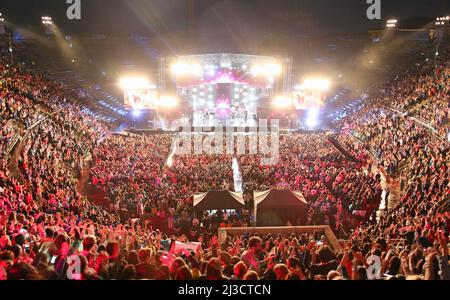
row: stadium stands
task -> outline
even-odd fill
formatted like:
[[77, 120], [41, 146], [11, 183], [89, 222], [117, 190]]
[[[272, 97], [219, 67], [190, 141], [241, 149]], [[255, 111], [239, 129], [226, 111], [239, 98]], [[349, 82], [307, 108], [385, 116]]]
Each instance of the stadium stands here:
[[[283, 135], [280, 142], [280, 161], [272, 166], [261, 165], [259, 155], [242, 154], [237, 157], [244, 187], [244, 197], [248, 209], [233, 212], [219, 211], [212, 214], [195, 215], [192, 206], [192, 194], [211, 190], [234, 189], [232, 155], [180, 154], [172, 151], [172, 136], [167, 134], [146, 136], [116, 135], [88, 109], [67, 95], [61, 86], [22, 66], [9, 64], [5, 56], [0, 61], [0, 121], [2, 135], [0, 149], [0, 279], [69, 279], [67, 273], [68, 261], [75, 255], [81, 262], [80, 279], [178, 279], [187, 277], [197, 279], [240, 279], [247, 278], [274, 279], [367, 279], [368, 257], [374, 255], [382, 261], [377, 276], [384, 279], [450, 279], [448, 252], [450, 177], [449, 171], [450, 151], [447, 136], [449, 128], [450, 57], [443, 51], [436, 63], [431, 62], [385, 84], [363, 108], [340, 121], [341, 130], [335, 138], [342, 148], [336, 147], [325, 133]], [[253, 191], [270, 188], [285, 188], [301, 192], [307, 200], [309, 208], [305, 224], [296, 224], [297, 220], [289, 220], [288, 225], [328, 225], [342, 241], [341, 247], [332, 246], [319, 231], [285, 234], [262, 233], [229, 235], [219, 244], [218, 229], [222, 227], [245, 227], [253, 225], [252, 200]], [[383, 169], [400, 180], [402, 196], [395, 208], [383, 212], [378, 221], [374, 216], [381, 202]], [[175, 255], [169, 244], [175, 239], [187, 247], [193, 242], [201, 243], [201, 247]], [[89, 189], [79, 186], [85, 167], [89, 169]], [[352, 161], [342, 153], [343, 149], [357, 159]], [[96, 195], [103, 195], [107, 201], [96, 202]]]

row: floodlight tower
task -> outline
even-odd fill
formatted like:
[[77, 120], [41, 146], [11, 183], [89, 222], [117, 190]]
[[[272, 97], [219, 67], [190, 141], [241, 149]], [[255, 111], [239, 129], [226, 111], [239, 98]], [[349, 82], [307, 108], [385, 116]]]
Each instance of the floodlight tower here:
[[396, 19], [389, 19], [388, 21], [387, 19], [386, 27], [389, 28], [396, 28], [397, 26], [398, 20]]
[[54, 25], [52, 18], [48, 16], [43, 16], [41, 19], [42, 25], [44, 26], [45, 32], [48, 36], [53, 35], [54, 32], [52, 26], [53, 28], [53, 23]]
[[439, 26], [443, 27], [444, 26], [448, 23], [450, 22], [450, 16], [443, 16], [445, 17], [440, 17], [436, 18], [436, 20], [435, 25], [439, 27]]
[[4, 24], [5, 22], [5, 20], [1, 12], [0, 15], [0, 35], [2, 35], [6, 33]]
[[12, 39], [12, 35], [10, 32], [6, 32], [6, 30], [5, 25], [6, 21], [2, 13], [0, 13], [0, 37], [2, 40], [4, 37], [7, 41], [8, 45], [8, 50], [10, 57], [10, 61], [12, 65], [14, 63], [13, 52]]
[[437, 64], [437, 60], [439, 56], [440, 49], [441, 43], [443, 38], [446, 38], [446, 33], [444, 33], [448, 30], [446, 28], [450, 22], [450, 16], [446, 15], [448, 16], [437, 17], [436, 20], [435, 24], [436, 36], [439, 36], [438, 41], [436, 44], [436, 51], [434, 57], [434, 62], [435, 66]]

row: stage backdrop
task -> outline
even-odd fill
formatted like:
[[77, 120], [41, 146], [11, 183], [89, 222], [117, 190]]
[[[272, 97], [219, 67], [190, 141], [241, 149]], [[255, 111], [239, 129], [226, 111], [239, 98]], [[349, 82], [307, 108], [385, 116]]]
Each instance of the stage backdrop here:
[[210, 191], [205, 193], [201, 193], [195, 194], [193, 200], [194, 210], [197, 215], [203, 211], [210, 210], [240, 209], [245, 209], [245, 203], [243, 197], [241, 193], [232, 192], [227, 190], [222, 190], [220, 191]]
[[306, 221], [306, 215], [308, 207], [307, 202], [301, 193], [289, 190], [272, 189], [265, 191], [254, 191], [254, 215], [256, 222], [256, 226], [285, 226], [289, 220], [295, 226], [305, 225]]

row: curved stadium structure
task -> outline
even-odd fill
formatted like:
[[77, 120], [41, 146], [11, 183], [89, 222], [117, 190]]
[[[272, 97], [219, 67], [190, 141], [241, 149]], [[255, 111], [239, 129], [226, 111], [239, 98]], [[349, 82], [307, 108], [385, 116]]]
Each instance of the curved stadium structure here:
[[[105, 68], [82, 68], [76, 59], [66, 59], [64, 49], [75, 49], [76, 40], [55, 34], [52, 19], [45, 19], [46, 37], [35, 36], [18, 39], [10, 22], [0, 33], [0, 280], [131, 280], [140, 279], [173, 280], [363, 280], [370, 279], [449, 280], [450, 182], [450, 75], [449, 31], [445, 17], [415, 31], [391, 20], [388, 28], [367, 34], [363, 47], [356, 49], [354, 59], [345, 61], [345, 72], [304, 74], [292, 55], [266, 56], [235, 54], [170, 55], [160, 57], [150, 80], [134, 77], [120, 82], [132, 104], [128, 107], [115, 98], [123, 92], [116, 81], [108, 82]], [[163, 127], [170, 120], [185, 120], [188, 130]], [[259, 120], [279, 121], [280, 127], [263, 128]], [[116, 37], [95, 38], [95, 44], [108, 43]], [[355, 43], [355, 39], [339, 37], [342, 43]], [[138, 121], [145, 125], [145, 130], [137, 130]], [[107, 66], [91, 59], [92, 65]], [[133, 107], [143, 102], [145, 109]], [[0, 13], [1, 29], [5, 21]]]

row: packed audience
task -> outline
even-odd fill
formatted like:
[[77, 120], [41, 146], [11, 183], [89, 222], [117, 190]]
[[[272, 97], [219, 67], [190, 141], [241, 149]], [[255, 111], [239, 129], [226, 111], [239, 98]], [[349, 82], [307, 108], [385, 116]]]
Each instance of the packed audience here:
[[[370, 215], [372, 211], [378, 207], [380, 202], [381, 188], [379, 184], [380, 176], [363, 170], [362, 163], [347, 161], [344, 157], [331, 143], [325, 134], [301, 134], [284, 136], [280, 143], [280, 158], [278, 164], [265, 166], [258, 163], [262, 157], [257, 155], [240, 157], [245, 188], [250, 198], [254, 190], [265, 190], [271, 188], [285, 188], [301, 192], [309, 202], [310, 210], [307, 215], [306, 224], [311, 225], [326, 224], [337, 230], [343, 225], [344, 219], [346, 223], [350, 221], [348, 217], [358, 211], [358, 215]], [[290, 220], [290, 223], [295, 225], [295, 220]], [[352, 224], [345, 224], [345, 228]]]
[[[243, 154], [236, 156], [242, 176], [244, 193], [249, 209], [235, 212], [219, 211], [198, 216], [192, 212], [193, 193], [225, 189], [234, 190], [232, 154], [189, 154], [177, 152], [169, 135], [139, 136], [111, 136], [107, 128], [90, 111], [67, 98], [59, 85], [48, 81], [40, 75], [9, 64], [4, 59], [0, 63], [0, 120], [2, 134], [0, 164], [0, 279], [18, 280], [51, 279], [72, 279], [249, 280], [362, 280], [370, 279], [401, 280], [450, 280], [448, 249], [450, 226], [448, 206], [450, 193], [449, 144], [442, 136], [442, 128], [448, 127], [448, 57], [442, 54], [437, 65], [426, 65], [385, 86], [364, 109], [344, 119], [337, 140], [358, 161], [350, 161], [334, 147], [325, 133], [281, 136], [279, 161], [272, 165], [261, 164], [261, 155]], [[325, 232], [279, 234], [275, 235], [262, 233], [229, 236], [219, 241], [217, 231], [218, 227], [238, 227], [252, 225], [251, 195], [254, 190], [285, 188], [302, 192], [308, 202], [309, 210], [305, 224], [328, 224], [337, 235], [341, 227], [353, 230], [338, 246], [325, 236]], [[378, 221], [369, 217], [378, 207], [382, 191], [380, 174], [373, 172], [371, 166], [376, 163], [380, 168], [387, 167], [403, 181], [403, 193], [394, 209], [384, 212]], [[97, 203], [82, 195], [79, 183], [86, 167], [94, 194], [103, 194], [109, 203]], [[410, 116], [426, 120], [437, 130], [431, 131]], [[9, 145], [15, 136], [19, 136], [17, 146], [8, 154]], [[80, 269], [74, 273], [69, 270], [74, 260]], [[15, 155], [18, 169], [9, 167]], [[357, 218], [358, 224], [344, 224], [353, 218]], [[349, 134], [360, 140], [355, 144]]]
[[[204, 154], [192, 155], [183, 154], [172, 147], [173, 135], [153, 135], [149, 136], [111, 136], [99, 146], [95, 152], [94, 165], [91, 171], [92, 184], [99, 190], [104, 190], [112, 209], [128, 217], [134, 215], [143, 217], [152, 228], [171, 233], [188, 232], [195, 226], [192, 200], [195, 193], [206, 192], [212, 190], [233, 190], [234, 186], [232, 164], [232, 157], [228, 155], [208, 155]], [[233, 217], [224, 215], [226, 223], [233, 222]], [[204, 222], [209, 215], [198, 216], [200, 222]], [[215, 222], [208, 225], [215, 226], [220, 224]]]

